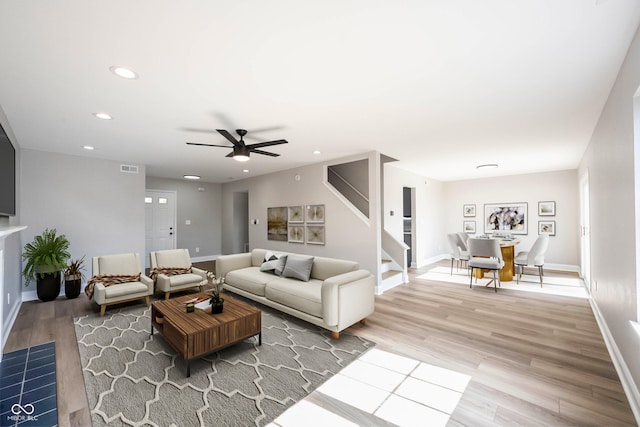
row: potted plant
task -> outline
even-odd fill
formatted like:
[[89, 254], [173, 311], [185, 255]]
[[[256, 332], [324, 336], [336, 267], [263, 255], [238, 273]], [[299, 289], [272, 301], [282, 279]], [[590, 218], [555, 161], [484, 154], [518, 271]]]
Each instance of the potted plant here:
[[82, 271], [84, 270], [84, 255], [82, 258], [70, 261], [66, 268], [64, 272], [65, 286], [65, 294], [68, 299], [76, 298], [80, 294], [81, 284], [85, 277]]
[[27, 261], [23, 270], [23, 275], [26, 279], [25, 286], [35, 279], [37, 284], [37, 296], [42, 301], [50, 301], [56, 299], [60, 292], [60, 272], [67, 267], [67, 261], [70, 257], [68, 250], [69, 246], [69, 242], [64, 234], [57, 235], [56, 229], [45, 229], [42, 235], [35, 236], [33, 241], [25, 245], [22, 257]]
[[210, 299], [211, 311], [212, 315], [213, 314], [221, 313], [223, 310], [224, 298], [220, 297], [220, 293], [223, 287], [224, 281], [224, 277], [216, 278], [212, 272], [206, 272], [207, 281], [212, 287], [212, 295]]

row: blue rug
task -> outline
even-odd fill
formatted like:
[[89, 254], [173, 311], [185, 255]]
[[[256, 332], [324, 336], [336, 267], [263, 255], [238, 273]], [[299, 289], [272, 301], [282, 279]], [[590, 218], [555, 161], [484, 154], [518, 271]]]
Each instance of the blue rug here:
[[18, 426], [22, 427], [32, 426], [49, 427], [58, 425], [56, 382], [55, 342], [48, 343], [4, 354], [0, 366], [0, 427]]

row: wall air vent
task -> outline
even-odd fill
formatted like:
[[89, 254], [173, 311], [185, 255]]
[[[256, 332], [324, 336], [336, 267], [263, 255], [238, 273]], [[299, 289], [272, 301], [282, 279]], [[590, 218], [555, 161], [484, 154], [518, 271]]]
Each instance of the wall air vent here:
[[120, 167], [120, 172], [127, 173], [131, 173], [138, 174], [139, 172], [139, 167], [136, 165], [127, 165], [121, 164]]

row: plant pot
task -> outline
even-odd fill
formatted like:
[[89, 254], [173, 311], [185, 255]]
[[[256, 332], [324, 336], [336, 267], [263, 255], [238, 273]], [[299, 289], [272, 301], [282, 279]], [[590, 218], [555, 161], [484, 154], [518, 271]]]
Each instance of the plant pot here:
[[81, 287], [81, 278], [77, 275], [71, 275], [65, 278], [65, 294], [68, 299], [72, 299], [78, 297], [80, 293]]
[[60, 292], [61, 282], [60, 272], [56, 272], [54, 273], [44, 273], [44, 277], [38, 277], [36, 281], [37, 287], [37, 295], [40, 300], [44, 302], [51, 301], [55, 299], [59, 296]]
[[223, 312], [223, 308], [225, 306], [222, 304], [213, 304], [211, 307], [211, 314], [218, 314]]

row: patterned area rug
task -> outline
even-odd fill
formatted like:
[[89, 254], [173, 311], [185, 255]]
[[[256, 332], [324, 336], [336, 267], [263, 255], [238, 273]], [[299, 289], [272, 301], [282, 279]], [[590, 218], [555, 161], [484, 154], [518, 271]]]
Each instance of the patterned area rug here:
[[157, 331], [150, 337], [150, 308], [137, 306], [116, 310], [102, 318], [94, 315], [74, 319], [76, 333], [93, 426], [237, 426], [266, 425], [289, 407], [305, 397], [320, 385], [374, 345], [371, 341], [343, 332], [338, 340], [332, 340], [328, 331], [258, 304], [262, 312], [262, 345], [258, 347], [256, 338], [252, 337], [206, 357], [191, 362], [191, 377], [186, 379], [186, 364]]

